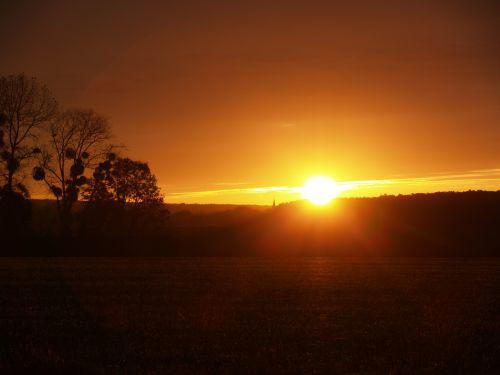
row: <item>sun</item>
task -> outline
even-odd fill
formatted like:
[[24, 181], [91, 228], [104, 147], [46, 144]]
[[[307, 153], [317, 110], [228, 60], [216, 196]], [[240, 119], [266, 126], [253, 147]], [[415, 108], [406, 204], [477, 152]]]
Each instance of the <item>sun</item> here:
[[322, 176], [316, 176], [308, 179], [305, 183], [302, 189], [302, 197], [314, 204], [320, 206], [328, 204], [332, 200], [338, 196], [341, 192], [340, 186], [332, 179], [328, 177]]

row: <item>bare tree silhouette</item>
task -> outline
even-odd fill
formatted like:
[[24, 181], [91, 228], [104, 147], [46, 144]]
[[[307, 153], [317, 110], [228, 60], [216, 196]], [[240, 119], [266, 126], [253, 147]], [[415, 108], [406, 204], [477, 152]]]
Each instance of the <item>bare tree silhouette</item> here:
[[16, 190], [25, 196], [29, 195], [28, 191], [20, 181], [16, 181], [16, 174], [22, 167], [23, 162], [39, 153], [39, 149], [34, 146], [34, 141], [42, 127], [55, 118], [57, 111], [57, 103], [46, 86], [41, 84], [34, 78], [27, 77], [23, 74], [0, 77], [0, 112], [3, 116], [4, 121], [2, 138], [4, 143], [2, 148], [1, 159], [5, 166], [5, 190], [9, 192]]
[[85, 175], [86, 168], [95, 166], [113, 148], [109, 143], [111, 136], [108, 121], [102, 116], [91, 110], [71, 110], [64, 113], [50, 126], [48, 142], [42, 147], [38, 159], [38, 164], [33, 170], [33, 179], [40, 181], [44, 181], [56, 199], [61, 226], [62, 234], [67, 235], [71, 232], [72, 211], [73, 203], [78, 200], [82, 187], [89, 181]]

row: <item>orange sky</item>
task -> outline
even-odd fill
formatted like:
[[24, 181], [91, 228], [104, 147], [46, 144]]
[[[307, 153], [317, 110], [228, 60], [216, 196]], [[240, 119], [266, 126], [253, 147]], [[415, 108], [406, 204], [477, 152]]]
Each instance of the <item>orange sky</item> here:
[[[500, 6], [494, 1], [180, 1], [92, 1], [21, 1], [0, 3], [1, 75], [22, 72], [35, 75], [47, 84], [65, 106], [93, 107], [109, 117], [118, 143], [126, 144], [128, 156], [149, 162], [170, 202], [270, 203], [273, 197], [283, 201], [297, 198], [292, 191], [310, 175], [328, 175], [357, 187], [344, 194], [362, 195], [476, 188], [498, 189], [500, 161]], [[251, 189], [284, 187], [284, 191]]]

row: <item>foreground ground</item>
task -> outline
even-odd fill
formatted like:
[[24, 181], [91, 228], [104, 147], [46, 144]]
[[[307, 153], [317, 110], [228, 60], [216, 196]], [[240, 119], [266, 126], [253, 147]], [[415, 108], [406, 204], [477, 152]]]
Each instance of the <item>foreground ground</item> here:
[[130, 258], [7, 259], [0, 259], [0, 372], [30, 368], [40, 371], [63, 371], [78, 369], [87, 372], [167, 372], [365, 372], [377, 373], [398, 372], [499, 373], [500, 362], [500, 259], [464, 260], [379, 259], [375, 260], [320, 258]]

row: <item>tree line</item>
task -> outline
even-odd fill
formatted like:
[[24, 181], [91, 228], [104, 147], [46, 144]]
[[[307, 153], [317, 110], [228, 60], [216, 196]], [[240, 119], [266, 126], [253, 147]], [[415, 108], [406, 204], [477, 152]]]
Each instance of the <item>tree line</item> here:
[[[168, 214], [163, 203], [163, 196], [156, 180], [147, 163], [131, 159], [121, 154], [123, 149], [113, 144], [110, 124], [104, 116], [91, 109], [68, 109], [61, 106], [46, 86], [35, 78], [22, 74], [0, 77], [0, 226], [5, 235], [12, 238], [27, 235], [30, 229], [31, 207], [30, 200], [30, 187], [40, 183], [56, 201], [58, 223], [56, 231], [62, 237], [68, 237], [80, 232], [99, 234], [126, 230], [130, 232], [162, 225]], [[85, 201], [83, 208], [75, 209], [77, 201]]]

